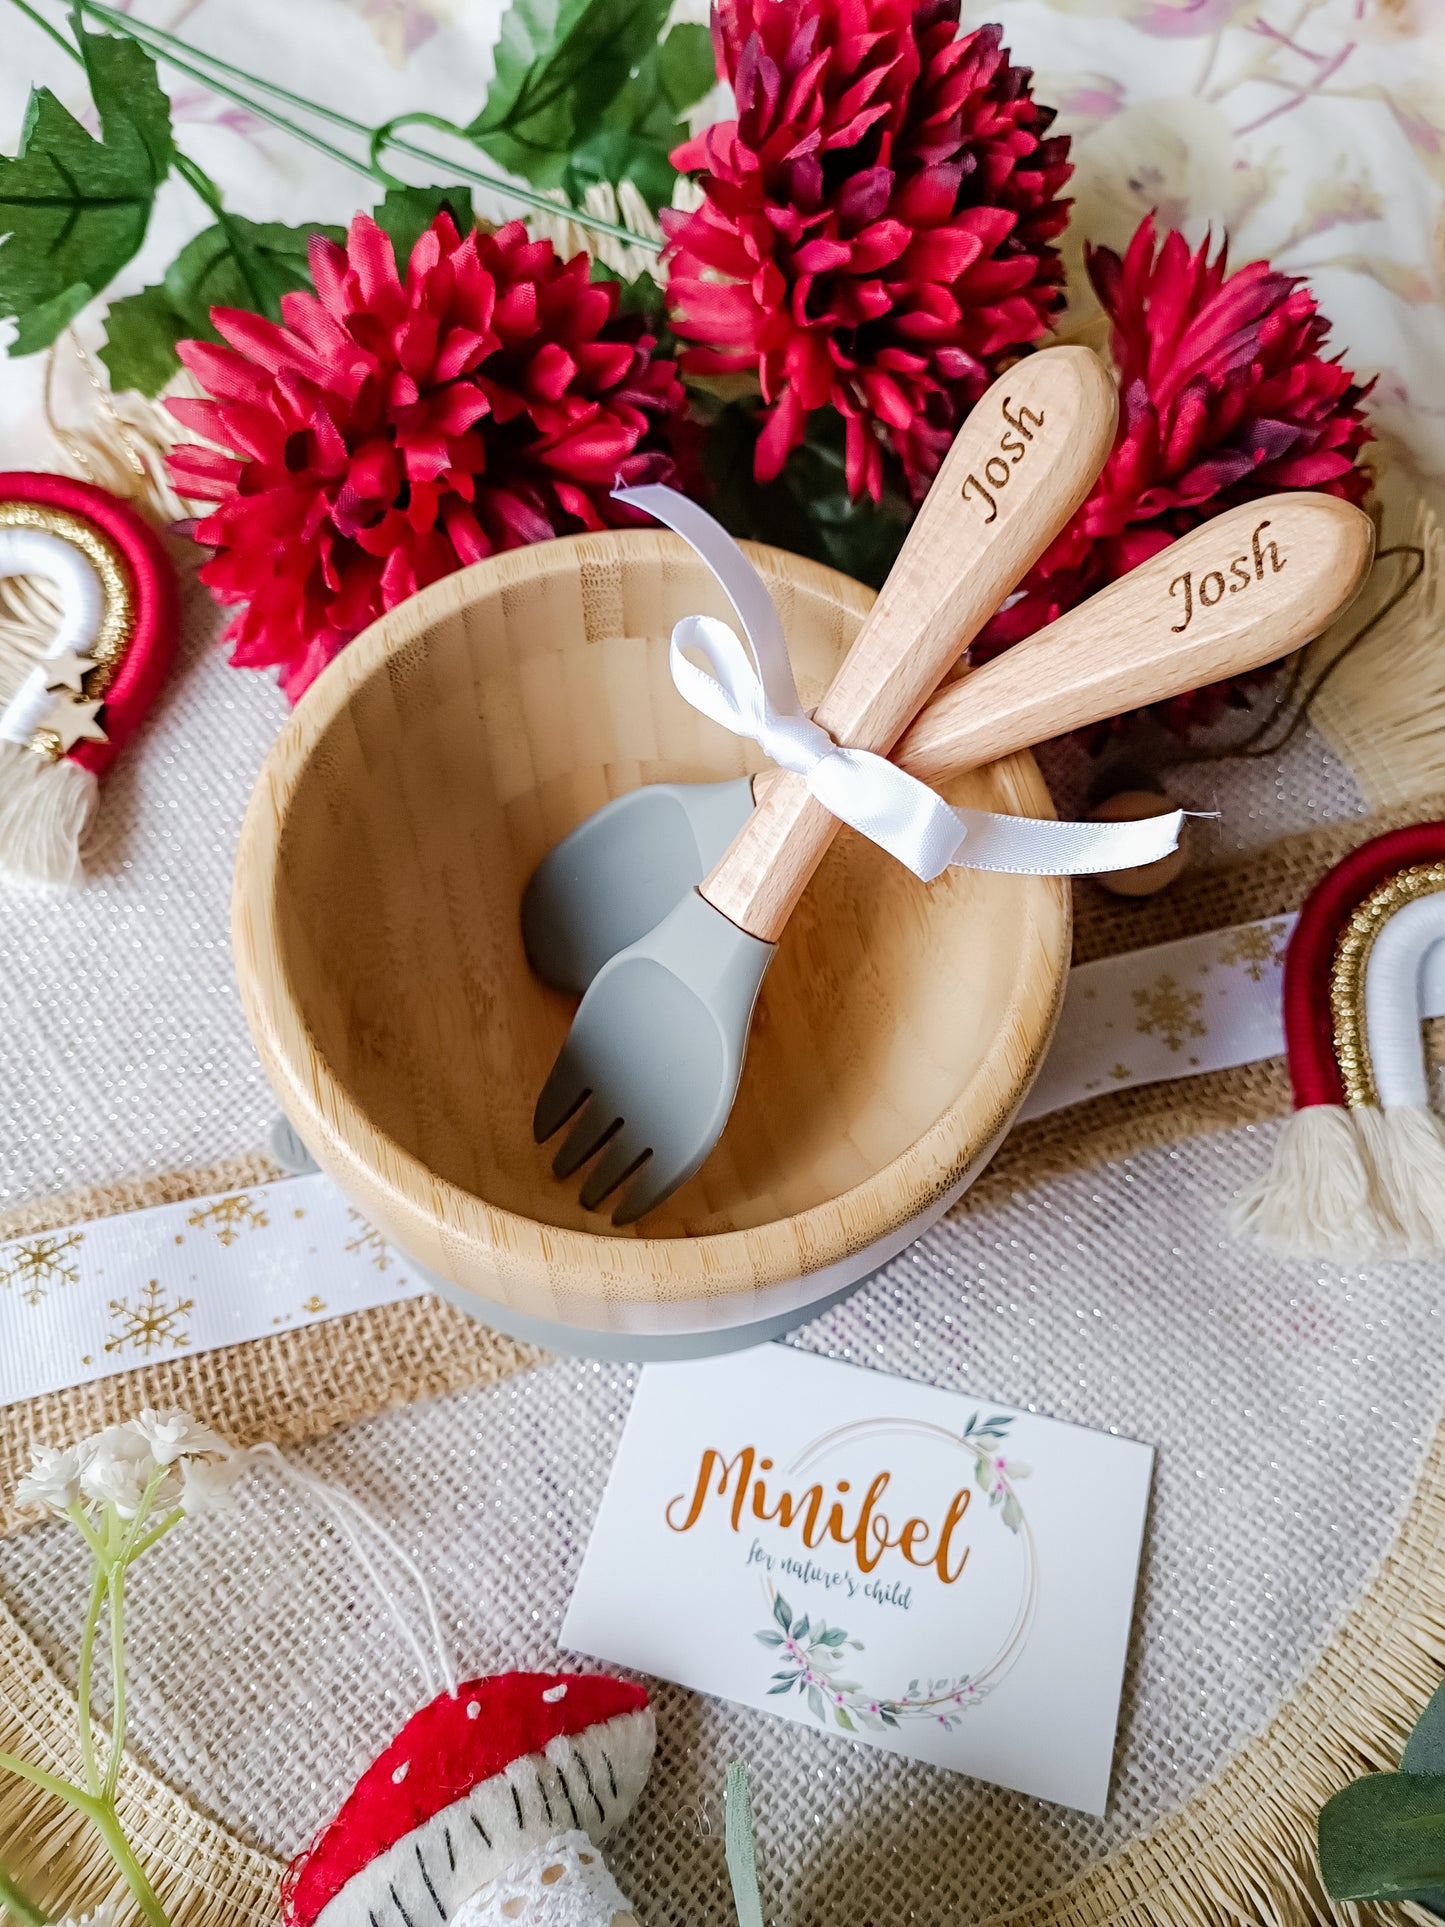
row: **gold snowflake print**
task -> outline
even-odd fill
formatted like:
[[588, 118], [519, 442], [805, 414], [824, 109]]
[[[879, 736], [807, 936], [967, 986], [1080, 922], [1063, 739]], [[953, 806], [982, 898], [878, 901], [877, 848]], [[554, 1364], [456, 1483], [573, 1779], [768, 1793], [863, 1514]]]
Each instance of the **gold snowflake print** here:
[[366, 1257], [379, 1272], [386, 1273], [390, 1268], [393, 1254], [387, 1240], [381, 1232], [367, 1221], [362, 1214], [353, 1208], [348, 1207], [348, 1215], [359, 1227], [357, 1236], [345, 1243], [344, 1250], [362, 1257]]
[[73, 1232], [65, 1236], [44, 1236], [21, 1241], [0, 1250], [0, 1283], [8, 1289], [16, 1289], [27, 1306], [38, 1306], [51, 1290], [77, 1283], [80, 1267], [67, 1255], [82, 1244], [83, 1233]]
[[228, 1248], [247, 1230], [265, 1228], [269, 1222], [265, 1211], [258, 1206], [248, 1194], [243, 1193], [224, 1197], [190, 1215], [187, 1223], [196, 1228], [213, 1227], [219, 1243]]
[[1170, 973], [1162, 973], [1150, 987], [1133, 991], [1133, 1002], [1141, 1012], [1136, 1028], [1140, 1034], [1159, 1036], [1171, 1052], [1179, 1051], [1187, 1037], [1204, 1037], [1208, 1028], [1198, 1017], [1203, 1001], [1201, 992], [1183, 988]]
[[124, 1299], [110, 1301], [109, 1312], [118, 1329], [107, 1336], [105, 1347], [107, 1354], [136, 1350], [145, 1355], [167, 1347], [178, 1350], [190, 1345], [190, 1334], [182, 1325], [195, 1305], [192, 1299], [183, 1299], [169, 1305], [159, 1282], [153, 1279], [147, 1284], [134, 1307]]
[[1284, 941], [1287, 925], [1281, 920], [1263, 927], [1247, 927], [1234, 931], [1218, 955], [1224, 964], [1240, 963], [1254, 982], [1261, 983], [1266, 970], [1279, 964], [1284, 957]]
[[314, 1293], [302, 1303], [302, 1310], [313, 1315], [317, 1315], [327, 1309], [326, 1302], [317, 1294]]

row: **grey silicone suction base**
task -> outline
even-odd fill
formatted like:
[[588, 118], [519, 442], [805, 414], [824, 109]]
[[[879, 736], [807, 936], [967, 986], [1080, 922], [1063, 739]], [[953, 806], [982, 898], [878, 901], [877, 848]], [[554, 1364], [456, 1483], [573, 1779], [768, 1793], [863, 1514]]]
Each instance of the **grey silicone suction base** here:
[[412, 1261], [417, 1275], [440, 1296], [480, 1322], [511, 1337], [556, 1353], [615, 1362], [651, 1362], [700, 1358], [746, 1349], [775, 1339], [813, 1319], [865, 1283], [867, 1278], [857, 1279], [814, 1302], [752, 1323], [720, 1329], [659, 1334], [595, 1331], [538, 1318], [495, 1305], [436, 1276]]
[[[408, 1262], [419, 1281], [472, 1318], [509, 1336], [560, 1354], [617, 1362], [649, 1362], [713, 1356], [766, 1343], [811, 1320], [866, 1282], [866, 1274], [825, 1294], [817, 1300], [750, 1323], [718, 1329], [660, 1334], [600, 1332], [527, 1315], [494, 1304], [435, 1275], [408, 1254]], [[274, 1158], [293, 1176], [305, 1175], [320, 1170], [289, 1122], [282, 1118], [271, 1128], [270, 1147]]]

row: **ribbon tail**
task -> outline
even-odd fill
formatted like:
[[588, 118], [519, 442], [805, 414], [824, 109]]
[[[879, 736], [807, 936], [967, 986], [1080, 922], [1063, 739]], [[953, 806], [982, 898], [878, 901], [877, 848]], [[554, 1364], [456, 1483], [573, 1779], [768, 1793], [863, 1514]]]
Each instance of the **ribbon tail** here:
[[963, 867], [1004, 873], [1069, 876], [1097, 874], [1145, 866], [1169, 855], [1177, 846], [1186, 812], [1178, 811], [1130, 822], [1102, 823], [1043, 820], [956, 809], [964, 831], [962, 845], [953, 861]]
[[652, 516], [686, 540], [715, 576], [733, 606], [750, 647], [770, 708], [781, 714], [802, 713], [779, 614], [766, 584], [731, 536], [708, 512], [679, 492], [661, 483], [612, 490], [613, 499]]

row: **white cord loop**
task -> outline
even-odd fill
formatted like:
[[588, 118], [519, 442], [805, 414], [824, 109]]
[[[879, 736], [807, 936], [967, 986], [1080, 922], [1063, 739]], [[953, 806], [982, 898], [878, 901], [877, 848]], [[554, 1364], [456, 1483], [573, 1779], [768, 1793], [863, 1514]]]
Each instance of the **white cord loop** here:
[[[680, 695], [709, 719], [756, 742], [772, 763], [804, 778], [809, 791], [829, 812], [893, 855], [926, 883], [952, 865], [1015, 874], [1059, 875], [1096, 874], [1154, 863], [1177, 847], [1183, 811], [1121, 824], [1056, 822], [957, 809], [884, 756], [838, 744], [802, 711], [775, 607], [762, 579], [724, 529], [693, 502], [660, 484], [614, 491], [614, 499], [644, 510], [683, 536], [717, 577], [741, 621], [750, 650], [725, 622], [697, 614], [675, 624], [670, 645], [670, 668]], [[689, 648], [704, 657], [712, 674], [687, 658]]]

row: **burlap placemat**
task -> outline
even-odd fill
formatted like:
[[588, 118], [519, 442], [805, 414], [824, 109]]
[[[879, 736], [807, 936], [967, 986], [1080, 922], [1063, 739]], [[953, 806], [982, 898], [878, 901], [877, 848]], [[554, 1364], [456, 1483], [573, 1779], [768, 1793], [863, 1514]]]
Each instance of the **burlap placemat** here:
[[[1332, 1910], [1319, 1888], [1313, 1857], [1313, 1821], [1320, 1799], [1358, 1770], [1392, 1763], [1445, 1658], [1445, 1583], [1438, 1558], [1445, 1521], [1445, 1435], [1434, 1439], [1393, 1549], [1372, 1584], [1275, 1721], [1183, 1810], [1050, 1897], [1007, 1916], [1011, 1921], [1144, 1927], [1144, 1923], [1298, 1923], [1361, 1918], [1357, 1909]], [[538, 1364], [542, 1355], [489, 1332], [435, 1300], [423, 1298], [117, 1377], [0, 1412], [0, 1487], [9, 1487], [29, 1438], [76, 1436], [151, 1401], [183, 1403], [241, 1444], [266, 1436], [294, 1444], [391, 1408], [460, 1388], [495, 1383]], [[1280, 1115], [1290, 1102], [1282, 1064], [1272, 1063], [1115, 1094], [1018, 1128], [958, 1209], [978, 1214], [1049, 1179], [1136, 1151]], [[1290, 909], [1343, 852], [1376, 830], [1445, 810], [1433, 798], [1359, 822], [1291, 838], [1239, 863], [1189, 879], [1166, 899], [1123, 909], [1089, 891], [1079, 909], [1079, 955], [1091, 958]], [[273, 1922], [277, 1864], [137, 1768], [132, 1803], [143, 1851], [159, 1853], [177, 1922]], [[0, 1607], [0, 1742], [64, 1763], [74, 1715], [62, 1686], [8, 1611]], [[265, 1159], [249, 1158], [131, 1186], [111, 1186], [46, 1201], [0, 1219], [0, 1237], [45, 1228], [275, 1176]], [[63, 1868], [79, 1879], [78, 1841]], [[0, 1530], [22, 1523], [6, 1512]]]

